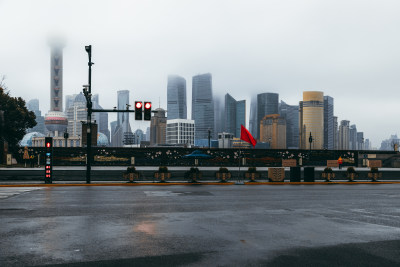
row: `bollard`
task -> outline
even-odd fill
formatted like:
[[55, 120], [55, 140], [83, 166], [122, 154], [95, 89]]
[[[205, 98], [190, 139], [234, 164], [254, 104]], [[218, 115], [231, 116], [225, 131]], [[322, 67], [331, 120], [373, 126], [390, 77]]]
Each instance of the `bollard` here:
[[314, 167], [304, 167], [304, 182], [314, 182], [315, 180], [315, 176]]
[[290, 167], [290, 182], [301, 182], [301, 167]]

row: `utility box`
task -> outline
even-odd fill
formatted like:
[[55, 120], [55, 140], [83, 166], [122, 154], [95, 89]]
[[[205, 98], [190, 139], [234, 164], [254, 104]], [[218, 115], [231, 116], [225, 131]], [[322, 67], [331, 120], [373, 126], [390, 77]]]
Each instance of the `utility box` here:
[[304, 182], [314, 182], [315, 180], [315, 172], [314, 167], [304, 167]]
[[[94, 123], [91, 123], [91, 138], [92, 140], [91, 145], [93, 146], [97, 146], [98, 129], [98, 125]], [[88, 127], [86, 123], [82, 124], [82, 146], [86, 146], [87, 144], [87, 135]]]
[[290, 182], [301, 182], [301, 167], [290, 167]]

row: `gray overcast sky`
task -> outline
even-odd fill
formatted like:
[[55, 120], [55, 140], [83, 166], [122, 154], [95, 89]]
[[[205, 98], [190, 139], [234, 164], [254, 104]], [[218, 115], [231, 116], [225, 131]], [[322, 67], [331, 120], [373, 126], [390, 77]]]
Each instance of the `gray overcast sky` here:
[[[247, 98], [249, 107], [251, 95], [263, 92], [278, 92], [281, 99], [290, 104], [297, 104], [302, 98], [302, 92], [308, 90], [319, 90], [333, 97], [335, 102], [335, 114], [340, 120], [347, 119], [372, 140], [374, 146], [379, 147], [381, 140], [398, 131], [400, 84], [400, 1], [336, 0], [332, 1], [268, 0], [227, 1], [223, 0], [93, 1], [38, 1], [0, 0], [1, 24], [0, 75], [6, 75], [6, 83], [13, 96], [21, 96], [27, 100], [39, 97], [41, 112], [46, 113], [49, 108], [50, 80], [50, 52], [46, 42], [48, 34], [56, 32], [66, 35], [67, 45], [64, 51], [64, 95], [79, 93], [87, 80], [87, 55], [83, 46], [93, 44], [93, 93], [100, 93], [100, 104], [105, 108], [116, 106], [117, 90], [130, 90], [131, 100], [151, 100], [157, 107], [160, 99], [161, 107], [166, 108], [167, 74], [179, 74], [187, 79], [188, 106], [191, 107], [191, 76], [209, 71], [213, 76], [214, 95], [223, 95], [228, 92], [238, 100]], [[145, 130], [149, 123], [142, 122], [139, 127]], [[132, 123], [133, 129], [138, 127], [136, 123]]]

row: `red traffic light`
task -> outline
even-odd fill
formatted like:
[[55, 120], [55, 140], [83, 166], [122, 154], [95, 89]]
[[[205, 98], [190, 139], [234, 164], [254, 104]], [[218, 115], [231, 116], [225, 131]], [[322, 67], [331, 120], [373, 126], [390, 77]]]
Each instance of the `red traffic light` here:
[[49, 148], [51, 147], [51, 144], [50, 143], [46, 143], [46, 147]]
[[151, 120], [151, 102], [144, 102], [145, 109], [144, 110], [144, 120]]
[[135, 106], [137, 109], [141, 109], [142, 107], [142, 102], [136, 102]]

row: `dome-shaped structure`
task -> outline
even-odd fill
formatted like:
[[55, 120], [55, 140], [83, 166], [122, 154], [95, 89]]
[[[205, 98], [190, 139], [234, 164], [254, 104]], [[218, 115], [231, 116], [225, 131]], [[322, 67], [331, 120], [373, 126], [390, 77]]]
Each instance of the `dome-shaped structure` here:
[[21, 146], [24, 147], [26, 146], [31, 147], [32, 145], [32, 138], [35, 137], [44, 137], [45, 135], [41, 133], [37, 132], [30, 132], [32, 133], [27, 133], [23, 138], [20, 143]]
[[97, 141], [97, 146], [108, 146], [109, 144], [108, 139], [106, 135], [100, 132], [98, 132]]
[[45, 119], [45, 125], [48, 130], [52, 132], [58, 131], [59, 133], [63, 133], [66, 131], [68, 123], [67, 117], [65, 116], [63, 112], [55, 111], [50, 111], [46, 114]]

